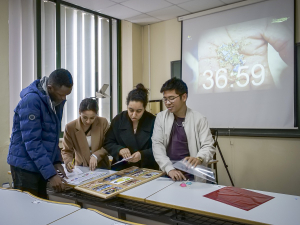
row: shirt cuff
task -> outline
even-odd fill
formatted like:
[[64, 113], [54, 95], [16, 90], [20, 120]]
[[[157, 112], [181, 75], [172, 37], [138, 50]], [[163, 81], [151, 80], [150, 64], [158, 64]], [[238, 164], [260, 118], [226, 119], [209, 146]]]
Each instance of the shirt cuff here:
[[165, 167], [165, 171], [168, 175], [169, 171], [176, 169], [172, 166], [174, 165], [168, 165]]

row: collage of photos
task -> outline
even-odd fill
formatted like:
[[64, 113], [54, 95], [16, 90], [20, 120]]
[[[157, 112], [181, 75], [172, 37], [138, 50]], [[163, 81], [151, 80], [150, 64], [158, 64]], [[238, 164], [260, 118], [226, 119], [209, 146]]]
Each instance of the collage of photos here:
[[88, 182], [79, 186], [75, 187], [75, 189], [94, 195], [104, 198], [109, 198], [120, 193], [129, 189], [156, 178], [160, 177], [163, 173], [162, 171], [140, 168], [136, 167], [132, 167], [119, 171], [114, 174], [99, 178], [99, 179]]

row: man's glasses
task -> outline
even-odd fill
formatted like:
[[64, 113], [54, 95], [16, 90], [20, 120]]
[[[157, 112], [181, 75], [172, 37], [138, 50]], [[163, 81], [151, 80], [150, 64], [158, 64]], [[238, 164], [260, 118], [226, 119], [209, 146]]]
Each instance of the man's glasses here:
[[162, 98], [162, 99], [165, 103], [169, 101], [171, 103], [172, 103], [176, 100], [175, 99], [183, 95], [185, 93], [181, 94], [175, 97], [176, 96], [171, 96], [167, 98], [163, 97], [165, 98]]

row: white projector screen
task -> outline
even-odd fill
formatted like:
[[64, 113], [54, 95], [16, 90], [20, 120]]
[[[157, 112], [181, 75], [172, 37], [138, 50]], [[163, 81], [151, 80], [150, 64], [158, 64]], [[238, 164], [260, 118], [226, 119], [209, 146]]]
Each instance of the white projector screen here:
[[187, 104], [191, 108], [198, 111], [206, 116], [211, 128], [236, 128], [281, 129], [294, 128], [294, 0], [269, 0], [183, 21], [182, 40], [182, 79], [188, 84], [189, 92]]

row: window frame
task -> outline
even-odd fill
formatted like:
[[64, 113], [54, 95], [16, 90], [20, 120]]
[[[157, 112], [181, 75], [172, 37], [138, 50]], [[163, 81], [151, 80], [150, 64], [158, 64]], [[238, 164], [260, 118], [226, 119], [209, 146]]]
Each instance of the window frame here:
[[[56, 9], [56, 68], [61, 68], [61, 26], [60, 9], [61, 5], [67, 6], [82, 11], [86, 12], [95, 16], [95, 21], [94, 25], [95, 33], [95, 46], [97, 49], [98, 43], [99, 45], [97, 35], [98, 25], [97, 16], [108, 19], [109, 21], [109, 49], [110, 53], [109, 58], [110, 66], [109, 64], [110, 72], [110, 80], [109, 95], [112, 96], [110, 99], [110, 121], [112, 120], [113, 114], [113, 103], [114, 99], [118, 100], [117, 101], [117, 113], [120, 113], [122, 105], [121, 102], [122, 97], [121, 82], [121, 20], [116, 18], [105, 15], [98, 12], [87, 9], [73, 4], [65, 1], [57, 0], [47, 0], [54, 3], [55, 3]], [[42, 37], [41, 30], [42, 32], [41, 17], [41, 6], [42, 0], [36, 0], [36, 37], [37, 73], [37, 79], [41, 79], [42, 69], [42, 40], [41, 42]], [[116, 25], [117, 44], [117, 52], [116, 50], [117, 58], [117, 84], [113, 84], [117, 86], [117, 96], [113, 99], [113, 90], [112, 86], [113, 68], [112, 55], [113, 57], [112, 46], [113, 45], [112, 38], [112, 20], [116, 20], [117, 26]], [[98, 72], [99, 70], [97, 62], [98, 58], [98, 50], [95, 53], [95, 79], [98, 80]], [[96, 90], [99, 90], [98, 83], [99, 82], [95, 82], [95, 86]]]

